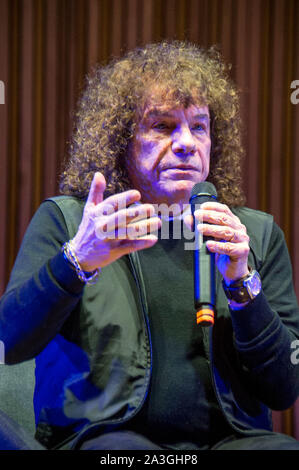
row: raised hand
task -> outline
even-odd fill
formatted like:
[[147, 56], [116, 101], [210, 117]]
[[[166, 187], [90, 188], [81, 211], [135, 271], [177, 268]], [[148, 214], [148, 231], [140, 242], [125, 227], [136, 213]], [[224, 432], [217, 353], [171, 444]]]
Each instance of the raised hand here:
[[106, 184], [104, 176], [100, 173], [95, 173], [84, 209], [82, 219], [77, 233], [72, 240], [72, 246], [82, 269], [89, 272], [109, 264], [126, 254], [153, 246], [157, 242], [157, 237], [153, 232], [157, 231], [161, 224], [160, 219], [154, 214], [154, 205], [140, 203], [141, 196], [138, 190], [130, 190], [104, 199], [104, 195]]

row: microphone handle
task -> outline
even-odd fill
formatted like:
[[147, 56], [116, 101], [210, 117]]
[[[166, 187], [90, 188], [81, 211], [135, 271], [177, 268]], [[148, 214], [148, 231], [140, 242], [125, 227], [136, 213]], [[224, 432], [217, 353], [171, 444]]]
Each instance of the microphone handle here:
[[206, 240], [204, 239], [200, 249], [194, 251], [194, 303], [196, 311], [196, 322], [202, 326], [212, 326], [214, 323], [214, 316], [216, 299], [215, 284], [215, 254], [208, 251], [206, 244]]
[[[216, 280], [215, 261], [215, 254], [209, 251], [206, 246], [206, 241], [210, 238], [204, 237], [198, 232], [196, 223], [194, 229], [195, 237], [195, 247], [193, 256], [194, 264], [194, 304], [196, 311], [196, 319], [197, 323], [204, 327], [208, 326], [212, 326], [214, 322], [216, 299], [215, 278]], [[196, 209], [193, 205], [192, 212]]]

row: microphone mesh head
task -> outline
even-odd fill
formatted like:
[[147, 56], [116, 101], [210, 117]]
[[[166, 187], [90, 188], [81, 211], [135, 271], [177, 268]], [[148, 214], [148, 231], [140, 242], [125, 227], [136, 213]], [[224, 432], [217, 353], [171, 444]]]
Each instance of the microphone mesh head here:
[[195, 196], [200, 196], [201, 194], [208, 195], [209, 195], [214, 198], [217, 198], [217, 192], [215, 187], [212, 183], [205, 181], [204, 182], [198, 183], [195, 184], [192, 189], [191, 194], [191, 198]]

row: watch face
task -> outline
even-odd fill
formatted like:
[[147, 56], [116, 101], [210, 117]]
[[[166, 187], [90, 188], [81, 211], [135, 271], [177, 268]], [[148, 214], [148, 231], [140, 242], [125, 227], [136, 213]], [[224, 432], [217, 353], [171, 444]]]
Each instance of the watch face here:
[[254, 272], [252, 276], [246, 281], [246, 286], [248, 290], [252, 296], [253, 297], [257, 296], [260, 292], [261, 288], [261, 280], [259, 274], [256, 272]]
[[236, 302], [237, 303], [243, 303], [249, 301], [253, 299], [260, 293], [262, 285], [261, 284], [261, 279], [257, 271], [252, 271], [250, 275], [248, 276], [246, 280], [242, 280], [243, 284], [238, 285], [234, 286], [226, 286], [223, 280], [223, 287], [225, 292], [228, 299]]

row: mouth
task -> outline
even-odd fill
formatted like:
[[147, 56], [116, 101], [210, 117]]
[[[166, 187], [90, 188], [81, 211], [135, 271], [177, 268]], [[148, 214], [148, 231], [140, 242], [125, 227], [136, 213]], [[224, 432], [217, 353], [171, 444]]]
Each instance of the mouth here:
[[195, 168], [191, 166], [171, 166], [173, 167], [163, 168], [162, 172], [177, 173], [185, 174], [195, 172], [195, 171], [197, 172], [199, 171], [198, 168]]
[[174, 181], [183, 180], [194, 181], [198, 179], [198, 175], [201, 171], [199, 169], [191, 166], [172, 166], [174, 167], [170, 167], [164, 168], [161, 172], [161, 176], [162, 180], [176, 180]]
[[168, 167], [163, 169], [162, 171], [168, 171], [172, 170], [177, 171], [200, 171], [196, 168], [191, 166], [179, 165], [178, 166]]

